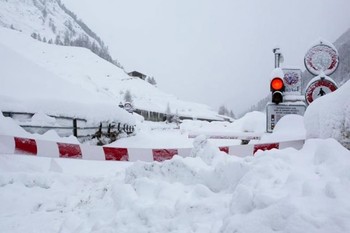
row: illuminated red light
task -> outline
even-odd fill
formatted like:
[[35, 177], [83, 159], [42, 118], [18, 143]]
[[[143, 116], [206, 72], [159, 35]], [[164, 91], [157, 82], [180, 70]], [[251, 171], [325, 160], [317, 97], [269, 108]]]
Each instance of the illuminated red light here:
[[282, 79], [278, 77], [277, 77], [273, 79], [272, 78], [271, 85], [271, 90], [274, 91], [279, 91], [283, 89], [284, 88], [284, 84]]

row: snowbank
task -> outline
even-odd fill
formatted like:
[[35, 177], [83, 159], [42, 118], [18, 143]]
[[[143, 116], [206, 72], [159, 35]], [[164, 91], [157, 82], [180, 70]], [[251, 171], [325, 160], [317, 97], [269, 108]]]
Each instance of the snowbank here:
[[304, 124], [304, 117], [299, 115], [289, 114], [290, 115], [286, 115], [279, 120], [276, 125], [272, 133], [264, 134], [259, 142], [259, 143], [272, 142], [278, 142], [292, 140], [296, 140], [305, 139], [306, 137], [306, 132]]
[[180, 127], [182, 131], [202, 131], [225, 132], [250, 132], [261, 133], [265, 132], [266, 117], [265, 113], [255, 111], [247, 113], [242, 117], [236, 120], [232, 123], [228, 122], [214, 122], [200, 121], [184, 120]]
[[333, 139], [323, 140], [308, 140], [301, 152], [292, 149], [258, 152], [256, 157], [237, 158], [228, 156], [198, 137], [193, 157], [183, 158], [176, 156], [171, 160], [160, 163], [156, 162], [150, 163], [138, 162], [132, 163], [98, 162], [11, 156], [0, 156], [0, 207], [0, 229], [4, 232], [18, 233], [51, 232], [81, 233], [86, 232], [167, 232], [230, 233], [234, 232], [255, 233], [278, 232], [309, 233], [350, 232], [350, 200], [348, 196], [350, 189], [350, 152]]
[[[47, 141], [53, 141], [57, 142], [74, 143], [79, 144], [79, 142], [77, 138], [73, 136], [65, 137], [60, 137], [57, 132], [53, 130], [49, 130], [46, 132], [42, 134], [32, 134], [26, 131], [21, 127], [18, 124], [15, 120], [9, 117], [4, 117], [1, 113], [0, 115], [0, 129], [1, 135], [9, 135], [13, 136], [26, 138], [39, 139]], [[48, 117], [47, 115], [40, 113], [33, 115], [31, 123], [35, 125], [38, 123], [43, 123], [44, 121], [46, 126], [49, 121], [52, 125], [56, 125], [55, 124], [54, 118]], [[3, 146], [5, 145], [0, 145]]]
[[333, 138], [337, 140], [344, 146], [350, 150], [350, 83], [349, 81], [346, 83], [336, 91], [317, 99], [311, 103], [304, 115], [305, 121], [305, 125], [307, 133], [307, 138]]
[[244, 132], [252, 132], [261, 133], [265, 132], [266, 128], [266, 114], [261, 112], [255, 111], [246, 113], [242, 118], [241, 118], [232, 123], [232, 127], [239, 129], [239, 131]]

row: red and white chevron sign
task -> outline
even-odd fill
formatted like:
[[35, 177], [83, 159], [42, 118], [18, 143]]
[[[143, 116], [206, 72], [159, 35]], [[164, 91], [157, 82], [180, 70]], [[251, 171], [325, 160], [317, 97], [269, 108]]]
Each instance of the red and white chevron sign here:
[[[145, 148], [121, 148], [106, 146], [97, 146], [57, 142], [10, 136], [4, 135], [0, 135], [0, 154], [23, 154], [32, 156], [58, 158], [69, 158], [89, 160], [103, 160], [126, 161], [162, 161], [170, 159], [175, 155], [186, 157], [190, 155], [192, 148], [157, 148], [153, 149]], [[292, 147], [296, 149], [302, 148], [305, 140], [298, 140], [294, 141], [260, 144], [239, 145], [223, 147], [218, 148], [222, 151], [228, 154], [242, 157], [254, 155], [256, 151], [260, 150], [281, 149]]]

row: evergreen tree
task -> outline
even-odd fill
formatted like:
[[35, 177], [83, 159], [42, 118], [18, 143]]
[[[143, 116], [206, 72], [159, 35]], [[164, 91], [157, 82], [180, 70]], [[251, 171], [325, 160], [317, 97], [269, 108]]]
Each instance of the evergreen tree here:
[[172, 115], [171, 114], [170, 104], [168, 103], [167, 105], [166, 112], [164, 112], [168, 115]]
[[55, 44], [57, 45], [61, 45], [62, 43], [60, 39], [60, 37], [58, 34], [55, 39]]
[[70, 36], [68, 31], [65, 31], [64, 35], [64, 39], [63, 44], [66, 46], [70, 45]]
[[167, 106], [165, 114], [166, 112], [166, 121], [169, 123], [173, 122], [172, 121], [173, 116], [171, 112], [170, 104], [168, 102]]
[[124, 70], [124, 67], [120, 64], [118, 60], [116, 60], [116, 59], [112, 61], [113, 64], [120, 68]]
[[127, 102], [133, 103], [131, 102], [133, 102], [132, 97], [132, 96], [129, 90], [127, 90], [124, 95], [124, 101]]
[[93, 53], [97, 54], [99, 50], [99, 47], [96, 45], [95, 40], [91, 45], [91, 49], [90, 49]]
[[231, 110], [229, 114], [229, 118], [230, 117], [234, 119], [236, 119], [235, 115], [232, 110]]
[[37, 39], [37, 35], [34, 31], [31, 35], [32, 38]]
[[218, 114], [221, 115], [228, 116], [229, 112], [227, 108], [225, 108], [227, 107], [223, 105], [219, 107]]
[[[95, 33], [81, 20], [71, 11], [63, 4], [61, 0], [56, 0], [60, 8], [68, 15], [72, 18], [72, 20], [68, 20], [64, 23], [68, 30], [69, 34], [65, 34], [62, 42], [60, 37], [59, 40], [55, 40], [55, 44], [62, 45], [66, 45], [82, 47], [89, 49], [94, 53], [103, 59], [104, 59], [122, 69], [124, 69], [122, 65], [118, 61], [113, 59], [109, 52], [108, 47], [104, 43], [100, 37]], [[76, 32], [74, 29], [74, 24], [78, 24], [85, 33], [79, 36], [75, 39]], [[49, 20], [49, 26], [56, 35], [56, 27], [51, 17]], [[38, 0], [32, 0], [36, 2]], [[92, 38], [92, 41], [89, 40]]]
[[47, 12], [46, 6], [42, 11], [43, 17], [45, 20], [46, 18], [48, 13]]
[[54, 34], [56, 34], [56, 27], [51, 17], [49, 21], [49, 26]]
[[64, 23], [68, 30], [73, 33], [74, 29], [73, 28], [72, 22], [70, 20], [66, 20], [68, 21], [64, 21], [66, 22]]
[[181, 122], [177, 109], [176, 112], [172, 119], [172, 122], [174, 122], [178, 125], [180, 124], [178, 123], [182, 123]]
[[151, 84], [152, 85], [156, 86], [157, 83], [153, 76], [152, 77], [148, 77], [147, 80], [147, 82]]

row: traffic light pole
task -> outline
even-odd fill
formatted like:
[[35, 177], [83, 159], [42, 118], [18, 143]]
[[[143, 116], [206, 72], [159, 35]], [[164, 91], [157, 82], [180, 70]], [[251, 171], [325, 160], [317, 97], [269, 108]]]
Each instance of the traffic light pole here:
[[280, 67], [281, 59], [281, 55], [280, 48], [275, 48], [274, 47], [273, 52], [275, 56], [275, 68], [279, 68]]
[[266, 107], [266, 132], [272, 133], [277, 123], [282, 117], [286, 115], [291, 114], [303, 115], [306, 109], [306, 106], [301, 95], [301, 70], [293, 68], [280, 68], [281, 64], [284, 60], [283, 55], [279, 47], [273, 49], [275, 64], [275, 69], [271, 75], [270, 86], [270, 90], [272, 95], [271, 102], [268, 103]]

